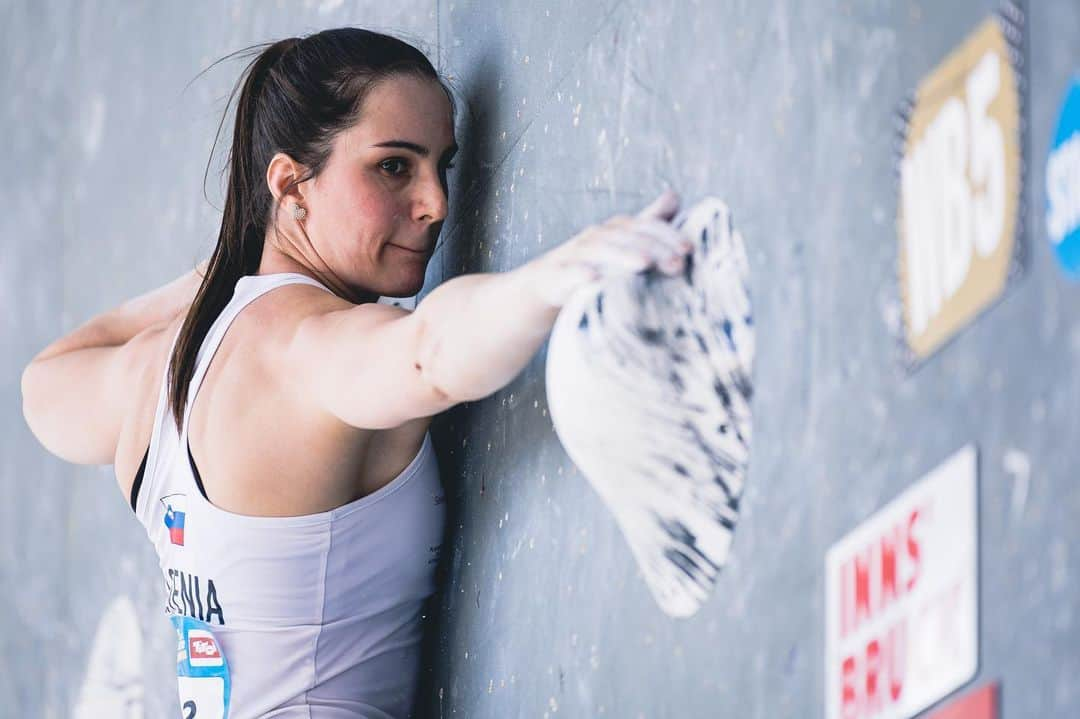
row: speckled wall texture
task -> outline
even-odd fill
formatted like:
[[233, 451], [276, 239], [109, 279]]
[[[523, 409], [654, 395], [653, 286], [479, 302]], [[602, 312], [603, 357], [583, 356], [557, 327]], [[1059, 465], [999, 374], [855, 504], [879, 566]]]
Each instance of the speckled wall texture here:
[[1060, 719], [1080, 715], [1080, 494], [1075, 480], [1080, 414], [1080, 286], [1063, 278], [1045, 238], [1043, 172], [1063, 93], [1080, 63], [1080, 2], [1068, 0], [1029, 1], [1027, 270], [1005, 296], [911, 374], [901, 367], [893, 334], [897, 322], [895, 116], [899, 101], [997, 6], [984, 0], [640, 2], [499, 1], [150, 3], [19, 1], [0, 9], [2, 128], [7, 150], [0, 232], [0, 329], [3, 339], [0, 427], [0, 716], [71, 717], [93, 667], [95, 634], [106, 618], [120, 649], [142, 652], [132, 695], [148, 717], [177, 716], [173, 633], [162, 612], [164, 592], [154, 552], [105, 466], [71, 466], [43, 451], [22, 420], [18, 379], [23, 364], [44, 345], [97, 313], [178, 275], [208, 253], [219, 222], [221, 145], [203, 190], [203, 174], [224, 102], [241, 64], [226, 61], [187, 85], [211, 61], [252, 43], [350, 23], [399, 33], [421, 45], [456, 86], [460, 101], [458, 174], [451, 179], [451, 211], [424, 292], [457, 273], [507, 270], [562, 242], [584, 226], [641, 207], [667, 182], [688, 201], [715, 194], [732, 207], [749, 252], [757, 336], [752, 460], [731, 556], [707, 602], [689, 619], [670, 619], [657, 608], [611, 515], [560, 448], [546, 409], [542, 352], [504, 391], [444, 414], [433, 427], [450, 511], [440, 593], [432, 603], [420, 715], [435, 717], [824, 717], [824, 555], [830, 545], [965, 443], [979, 446], [979, 681], [1002, 680], [1002, 717]]

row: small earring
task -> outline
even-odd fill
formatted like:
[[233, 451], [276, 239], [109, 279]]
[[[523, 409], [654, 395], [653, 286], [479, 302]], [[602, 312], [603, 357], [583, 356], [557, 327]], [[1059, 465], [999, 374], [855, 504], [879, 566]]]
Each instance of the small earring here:
[[292, 209], [293, 218], [297, 220], [303, 220], [306, 216], [307, 212], [306, 209], [298, 204], [293, 204]]

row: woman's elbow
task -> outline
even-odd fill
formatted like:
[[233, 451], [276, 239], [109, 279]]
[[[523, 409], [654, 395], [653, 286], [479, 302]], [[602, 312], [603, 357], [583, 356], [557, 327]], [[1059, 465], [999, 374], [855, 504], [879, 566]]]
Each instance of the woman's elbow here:
[[24, 421], [39, 444], [47, 451], [57, 457], [69, 462], [82, 463], [72, 453], [69, 445], [73, 438], [65, 438], [61, 418], [56, 415], [56, 407], [51, 406], [48, 394], [47, 379], [43, 377], [42, 366], [32, 361], [23, 371], [21, 379], [22, 407]]
[[23, 370], [20, 383], [22, 400], [22, 409], [24, 418], [33, 431], [33, 416], [35, 407], [36, 369], [35, 363], [31, 362]]

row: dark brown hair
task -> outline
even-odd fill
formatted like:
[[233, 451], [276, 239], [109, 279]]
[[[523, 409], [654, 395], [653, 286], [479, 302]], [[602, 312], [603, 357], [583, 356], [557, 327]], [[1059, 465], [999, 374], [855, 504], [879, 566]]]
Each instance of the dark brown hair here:
[[360, 116], [364, 99], [377, 83], [399, 73], [439, 81], [448, 95], [452, 114], [456, 112], [452, 91], [420, 49], [392, 36], [358, 28], [345, 27], [249, 47], [237, 52], [260, 53], [246, 66], [229, 97], [229, 103], [241, 86], [228, 162], [228, 178], [221, 228], [202, 283], [188, 311], [171, 354], [168, 377], [170, 408], [180, 432], [190, 383], [195, 368], [197, 352], [210, 327], [230, 299], [237, 281], [243, 276], [256, 272], [261, 260], [268, 222], [276, 224], [277, 204], [264, 178], [270, 159], [280, 151], [310, 170], [308, 174], [293, 181], [285, 190], [319, 175], [329, 158], [335, 136], [353, 125]]

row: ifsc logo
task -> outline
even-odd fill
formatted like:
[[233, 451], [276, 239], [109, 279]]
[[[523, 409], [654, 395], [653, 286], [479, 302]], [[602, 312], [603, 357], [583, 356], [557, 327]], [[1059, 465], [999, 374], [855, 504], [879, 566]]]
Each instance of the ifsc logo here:
[[1073, 77], [1064, 101], [1046, 165], [1046, 229], [1060, 265], [1072, 279], [1080, 280], [1080, 73]]

